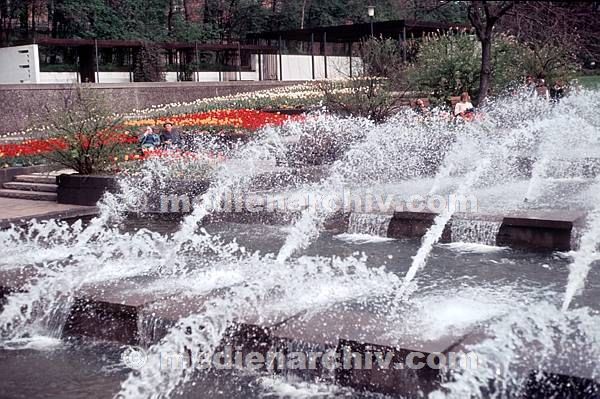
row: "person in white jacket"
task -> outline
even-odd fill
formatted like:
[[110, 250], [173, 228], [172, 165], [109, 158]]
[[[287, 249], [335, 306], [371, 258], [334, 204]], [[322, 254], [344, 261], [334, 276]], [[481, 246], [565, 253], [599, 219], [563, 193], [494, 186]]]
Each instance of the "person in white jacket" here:
[[456, 103], [454, 110], [454, 116], [457, 117], [459, 116], [464, 117], [467, 112], [474, 109], [469, 95], [468, 92], [463, 92], [460, 97], [460, 101]]

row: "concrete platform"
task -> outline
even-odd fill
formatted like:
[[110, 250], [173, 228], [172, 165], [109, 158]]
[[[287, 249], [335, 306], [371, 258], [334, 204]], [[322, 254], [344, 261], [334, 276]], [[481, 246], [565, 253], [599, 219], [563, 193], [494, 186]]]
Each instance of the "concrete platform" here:
[[136, 345], [140, 344], [140, 315], [143, 308], [160, 299], [164, 296], [148, 292], [142, 293], [141, 290], [144, 279], [127, 279], [82, 286], [74, 295], [75, 299], [63, 331], [63, 337], [87, 337], [100, 340], [118, 342], [123, 344]]
[[[468, 220], [488, 222], [495, 222], [500, 224], [496, 239], [495, 245], [531, 251], [566, 251], [574, 249], [574, 228], [583, 226], [586, 218], [586, 213], [582, 211], [534, 211], [508, 212], [504, 214], [455, 214], [445, 227], [440, 242], [447, 243], [458, 241], [452, 234], [452, 222], [459, 220], [463, 221]], [[387, 232], [387, 237], [399, 239], [418, 239], [424, 236], [433, 223], [437, 214], [432, 212], [407, 212], [403, 211], [393, 213]], [[238, 223], [281, 225], [291, 223], [299, 217], [300, 213], [281, 213], [262, 210], [255, 212], [227, 212], [214, 214], [205, 219], [207, 223], [228, 221]], [[325, 229], [337, 233], [348, 232], [350, 213], [337, 213], [327, 218], [324, 224]]]
[[11, 224], [20, 225], [25, 225], [29, 220], [33, 219], [42, 220], [55, 219], [76, 218], [81, 217], [94, 216], [98, 214], [98, 208], [94, 206], [83, 206], [59, 204], [53, 201], [42, 201], [12, 198], [4, 198], [0, 197], [0, 229], [9, 227]]
[[[493, 338], [483, 326], [463, 334], [450, 334], [433, 339], [426, 339], [418, 332], [394, 324], [384, 316], [339, 305], [315, 312], [259, 314], [251, 310], [236, 318], [225, 334], [218, 350], [228, 345], [243, 353], [256, 352], [266, 357], [268, 352], [277, 352], [286, 355], [305, 352], [307, 360], [316, 353], [331, 352], [337, 354], [335, 370], [328, 369], [322, 358], [315, 361], [312, 369], [290, 370], [280, 364], [268, 372], [299, 374], [303, 379], [335, 378], [336, 383], [361, 391], [418, 396], [425, 395], [438, 388], [449, 371], [438, 362], [435, 368], [425, 359], [441, 354], [449, 358], [456, 353], [469, 351], [468, 346]], [[151, 280], [147, 277], [113, 281], [82, 287], [75, 295], [76, 299], [63, 331], [63, 337], [83, 337], [129, 345], [149, 346], [156, 343], [167, 334], [171, 327], [187, 316], [204, 314], [214, 300], [227, 300], [229, 289], [214, 290], [204, 295], [187, 296], [182, 294], [143, 290]], [[522, 365], [518, 366], [519, 371], [528, 376], [525, 387], [528, 397], [537, 398], [543, 393], [554, 394], [567, 398], [593, 397], [599, 393], [600, 386], [590, 373], [590, 369], [575, 359], [575, 366], [567, 359], [551, 359], [551, 368], [535, 363], [529, 358], [536, 353], [535, 344], [522, 348]], [[15, 269], [0, 273], [1, 287], [12, 286], [9, 292], [17, 290], [33, 277], [30, 270]], [[380, 364], [381, 358], [390, 359], [388, 364]], [[202, 324], [188, 327], [203, 329]]]

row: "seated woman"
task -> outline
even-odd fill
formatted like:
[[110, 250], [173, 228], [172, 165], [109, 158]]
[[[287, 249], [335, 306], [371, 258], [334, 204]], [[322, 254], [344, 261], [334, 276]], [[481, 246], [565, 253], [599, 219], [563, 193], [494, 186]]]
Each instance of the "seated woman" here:
[[142, 149], [153, 149], [159, 146], [161, 142], [160, 138], [158, 134], [154, 133], [152, 127], [148, 126], [145, 130], [142, 136], [140, 137], [139, 142]]
[[454, 117], [460, 117], [465, 120], [472, 120], [473, 118], [474, 107], [470, 101], [470, 97], [468, 92], [463, 92], [460, 97], [460, 101], [456, 103], [454, 110]]
[[430, 113], [429, 108], [424, 104], [426, 103], [420, 98], [415, 101], [415, 106], [413, 109], [416, 114], [423, 116], [428, 116]]
[[163, 126], [164, 130], [161, 132], [160, 137], [161, 144], [165, 147], [170, 148], [176, 148], [180, 146], [181, 142], [181, 137], [178, 131], [174, 128], [172, 123], [166, 122]]

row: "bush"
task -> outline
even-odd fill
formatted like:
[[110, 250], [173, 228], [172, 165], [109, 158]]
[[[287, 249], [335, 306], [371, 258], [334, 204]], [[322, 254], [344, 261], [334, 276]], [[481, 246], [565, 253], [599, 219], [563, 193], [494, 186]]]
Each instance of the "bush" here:
[[556, 43], [550, 42], [541, 43], [535, 42], [530, 42], [524, 48], [522, 55], [522, 62], [527, 73], [532, 76], [545, 79], [548, 84], [552, 84], [559, 80], [566, 82], [575, 77], [579, 73], [580, 69], [576, 62], [576, 56], [568, 49]]
[[389, 81], [384, 78], [380, 78], [367, 76], [362, 78], [355, 78], [343, 81], [325, 81], [320, 83], [320, 88], [323, 94], [324, 103], [328, 110], [334, 113], [346, 116], [358, 116], [367, 118], [377, 122], [382, 122], [394, 113], [397, 107], [397, 99], [393, 89]]
[[342, 81], [328, 81], [320, 83], [320, 88], [324, 98], [324, 103], [329, 110], [338, 114], [366, 117], [376, 122], [380, 122], [386, 119], [396, 110], [399, 98], [403, 95], [407, 88], [406, 82], [404, 78], [404, 67], [399, 43], [392, 39], [385, 39], [369, 38], [361, 43], [360, 49], [362, 64], [362, 72], [359, 72], [358, 77]]
[[46, 142], [51, 146], [50, 151], [41, 155], [50, 160], [72, 169], [81, 174], [91, 174], [104, 171], [111, 167], [114, 157], [125, 151], [137, 144], [137, 137], [123, 130], [121, 124], [122, 120], [111, 112], [109, 99], [102, 96], [96, 90], [80, 85], [75, 85], [64, 96], [64, 100], [61, 107], [57, 109], [46, 107], [42, 114], [43, 119], [42, 123], [48, 127], [44, 132]]
[[[463, 33], [454, 35], [450, 34], [436, 34], [424, 38], [422, 42], [414, 64], [409, 68], [408, 79], [414, 87], [429, 92], [434, 102], [440, 104], [446, 103], [449, 97], [467, 91], [476, 97], [479, 85], [481, 62], [481, 45], [475, 36]], [[506, 87], [513, 81], [519, 80], [524, 73], [524, 69], [519, 59], [519, 52], [522, 51], [516, 41], [506, 36], [497, 36], [492, 45], [492, 90], [496, 92]]]
[[[425, 37], [422, 42], [414, 64], [409, 69], [407, 75], [413, 87], [431, 93], [432, 99], [438, 104], [446, 102], [450, 96], [454, 96], [466, 91], [476, 97], [478, 93], [481, 63], [481, 45], [475, 36], [463, 33], [454, 35], [448, 34], [438, 34]], [[492, 77], [491, 88], [493, 93], [498, 93], [515, 83], [522, 82], [525, 75], [529, 75], [546, 78], [550, 83], [558, 79], [568, 80], [576, 69], [567, 51], [554, 44], [520, 43], [513, 37], [506, 35], [497, 35], [492, 43]]]

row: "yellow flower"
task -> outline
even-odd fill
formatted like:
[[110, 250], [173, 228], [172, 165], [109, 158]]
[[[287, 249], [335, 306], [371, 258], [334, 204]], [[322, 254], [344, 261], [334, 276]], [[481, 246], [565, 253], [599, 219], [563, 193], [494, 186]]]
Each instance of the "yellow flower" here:
[[129, 155], [125, 155], [124, 158], [125, 161], [128, 161], [129, 157]]

